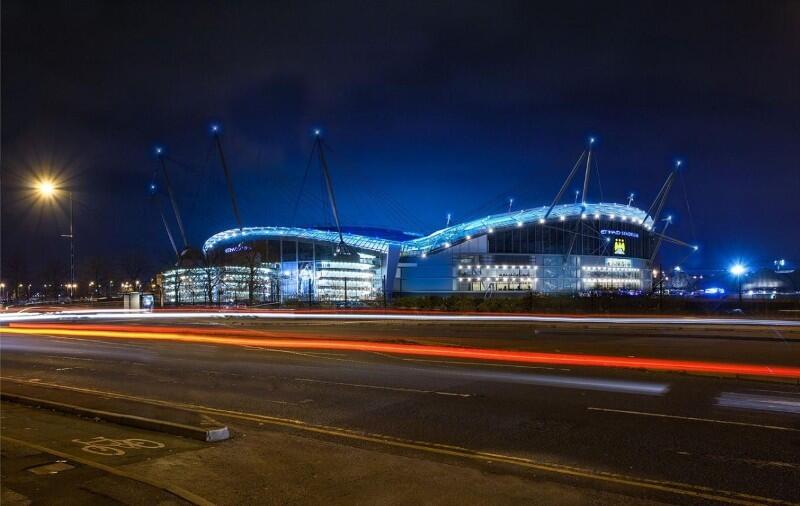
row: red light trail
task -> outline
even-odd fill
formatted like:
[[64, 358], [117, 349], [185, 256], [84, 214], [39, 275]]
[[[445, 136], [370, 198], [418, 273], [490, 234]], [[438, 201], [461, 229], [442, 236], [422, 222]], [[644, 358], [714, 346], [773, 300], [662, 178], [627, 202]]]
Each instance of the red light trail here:
[[120, 325], [13, 324], [2, 329], [3, 333], [15, 334], [69, 336], [150, 340], [243, 346], [258, 346], [291, 349], [317, 349], [368, 352], [446, 358], [457, 358], [487, 361], [639, 369], [675, 372], [687, 372], [800, 379], [800, 367], [649, 358], [623, 357], [599, 355], [554, 353], [429, 345], [387, 343], [378, 341], [335, 339], [281, 332], [268, 332], [249, 330], [219, 329], [206, 329], [183, 327]]

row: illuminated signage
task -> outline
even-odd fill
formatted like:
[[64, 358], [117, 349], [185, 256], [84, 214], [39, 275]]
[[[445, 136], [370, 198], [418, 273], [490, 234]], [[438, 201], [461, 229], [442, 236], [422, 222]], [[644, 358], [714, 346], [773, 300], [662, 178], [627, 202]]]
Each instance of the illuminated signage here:
[[601, 235], [605, 235], [622, 236], [634, 238], [639, 238], [639, 234], [636, 232], [629, 231], [613, 230], [603, 229], [600, 231]]
[[249, 246], [241, 244], [238, 244], [240, 245], [229, 247], [224, 249], [224, 253], [228, 254], [233, 253], [251, 250], [252, 248]]
[[617, 255], [625, 255], [626, 251], [626, 245], [624, 239], [620, 238], [616, 238], [614, 242], [614, 254]]

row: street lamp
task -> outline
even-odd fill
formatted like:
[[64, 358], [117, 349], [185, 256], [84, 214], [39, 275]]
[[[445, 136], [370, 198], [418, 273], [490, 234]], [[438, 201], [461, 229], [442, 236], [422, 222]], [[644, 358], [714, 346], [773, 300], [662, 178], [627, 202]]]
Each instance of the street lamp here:
[[742, 283], [741, 279], [743, 275], [747, 273], [747, 267], [742, 264], [738, 262], [730, 267], [729, 272], [736, 277], [738, 286], [738, 295], [739, 305], [742, 306]]
[[[74, 214], [73, 195], [71, 190], [66, 192], [69, 200], [69, 234], [61, 234], [61, 236], [70, 239], [70, 282], [68, 285], [70, 292], [70, 296], [74, 297], [75, 279], [75, 263], [74, 240], [74, 224], [73, 220]], [[54, 198], [58, 190], [57, 183], [49, 179], [42, 179], [36, 182], [35, 187], [40, 196], [47, 199]]]

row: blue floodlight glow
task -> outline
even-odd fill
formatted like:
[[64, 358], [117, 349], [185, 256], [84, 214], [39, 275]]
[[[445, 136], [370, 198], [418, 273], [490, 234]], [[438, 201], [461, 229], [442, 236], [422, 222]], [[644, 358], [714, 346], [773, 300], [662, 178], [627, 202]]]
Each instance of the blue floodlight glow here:
[[747, 271], [747, 267], [741, 263], [737, 262], [729, 268], [729, 272], [733, 275], [738, 277], [746, 273]]
[[317, 128], [316, 127], [313, 131], [314, 135], [316, 136], [320, 136], [321, 134], [321, 129]]
[[154, 149], [154, 150], [157, 155], [161, 155], [163, 152], [163, 148], [160, 146], [156, 146]]
[[592, 136], [592, 137], [589, 138], [589, 141], [590, 145], [595, 143], [596, 139], [596, 138]]
[[214, 133], [218, 133], [220, 129], [220, 126], [217, 124], [211, 124], [210, 127], [211, 132]]

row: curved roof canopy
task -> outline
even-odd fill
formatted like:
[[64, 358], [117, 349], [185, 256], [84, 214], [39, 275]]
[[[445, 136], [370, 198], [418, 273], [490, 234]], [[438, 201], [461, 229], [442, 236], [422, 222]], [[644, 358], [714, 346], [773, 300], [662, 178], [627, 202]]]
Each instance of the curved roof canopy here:
[[[535, 223], [541, 223], [550, 207], [542, 207], [493, 215], [459, 224], [442, 229], [425, 236], [403, 241], [351, 233], [343, 233], [344, 242], [355, 248], [382, 253], [387, 252], [390, 245], [400, 246], [402, 255], [411, 256], [423, 256], [429, 253], [443, 249], [472, 238], [499, 230], [513, 228]], [[339, 237], [336, 231], [310, 228], [288, 227], [246, 227], [242, 229], [231, 229], [213, 235], [203, 245], [204, 253], [220, 245], [236, 243], [246, 240], [263, 239], [294, 239], [338, 244]], [[555, 206], [546, 221], [557, 221], [579, 218], [583, 215], [590, 218], [601, 218], [637, 224], [649, 230], [653, 225], [652, 217], [645, 218], [647, 213], [643, 210], [622, 204], [608, 203], [585, 204], [565, 204]]]

